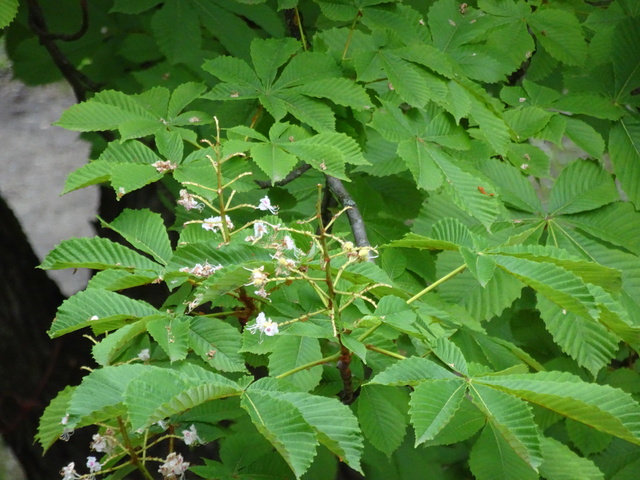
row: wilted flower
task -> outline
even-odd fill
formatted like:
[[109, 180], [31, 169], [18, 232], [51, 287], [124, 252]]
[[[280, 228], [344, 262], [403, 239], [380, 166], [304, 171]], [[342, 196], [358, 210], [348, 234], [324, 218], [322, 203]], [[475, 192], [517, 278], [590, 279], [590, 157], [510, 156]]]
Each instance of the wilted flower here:
[[80, 476], [76, 473], [75, 468], [75, 463], [71, 462], [60, 471], [60, 475], [62, 476], [62, 480], [71, 480], [79, 478]]
[[[219, 230], [222, 230], [222, 219], [219, 215], [215, 217], [210, 217], [204, 220], [202, 226], [203, 229], [216, 232]], [[226, 224], [229, 229], [233, 229], [234, 226], [230, 219], [226, 216]]]
[[102, 465], [97, 461], [96, 457], [90, 456], [88, 458], [87, 456], [87, 461], [86, 465], [89, 469], [92, 474], [100, 471], [102, 467]]
[[188, 430], [184, 430], [182, 431], [184, 443], [187, 445], [202, 443], [202, 441], [198, 435], [195, 425], [192, 424]]
[[255, 322], [256, 323], [246, 328], [254, 335], [258, 330], [261, 334], [263, 333], [269, 336], [273, 336], [279, 333], [278, 324], [265, 316], [264, 312], [260, 312], [257, 317]]
[[201, 212], [204, 207], [204, 204], [200, 203], [195, 199], [193, 195], [189, 194], [186, 189], [180, 189], [180, 198], [177, 203], [182, 206], [188, 211], [192, 209], [195, 209]]
[[64, 441], [68, 441], [71, 436], [74, 432], [74, 430], [75, 429], [66, 427], [68, 423], [69, 419], [69, 415], [68, 413], [61, 419], [60, 424], [64, 426], [63, 431], [64, 432], [60, 435], [60, 439]]
[[273, 206], [268, 196], [266, 196], [261, 199], [259, 204], [256, 208], [263, 211], [268, 211], [273, 214], [277, 214], [278, 208], [277, 206]]
[[164, 161], [163, 160], [159, 160], [152, 164], [151, 165], [156, 168], [156, 170], [160, 173], [164, 173], [168, 171], [174, 170], [176, 169], [178, 165], [168, 160]]
[[197, 276], [203, 277], [207, 277], [224, 267], [220, 264], [216, 266], [212, 265], [205, 261], [205, 265], [197, 263], [193, 268], [185, 267], [179, 269], [180, 272], [190, 273]]
[[163, 475], [164, 479], [171, 480], [176, 479], [178, 475], [182, 476], [187, 470], [189, 466], [189, 462], [185, 462], [182, 456], [174, 452], [169, 454], [165, 460], [165, 461], [160, 467], [158, 471], [160, 473]]
[[246, 286], [253, 285], [259, 288], [263, 287], [266, 283], [267, 278], [269, 274], [264, 272], [264, 266], [254, 269], [250, 269], [243, 267], [251, 272], [251, 282], [244, 285]]
[[140, 351], [137, 356], [139, 360], [144, 361], [148, 361], [150, 358], [150, 350], [149, 348], [145, 348]]
[[261, 238], [264, 234], [268, 233], [268, 229], [265, 223], [263, 222], [258, 222], [260, 221], [254, 223], [254, 235], [245, 237], [245, 241], [250, 241], [252, 242]]

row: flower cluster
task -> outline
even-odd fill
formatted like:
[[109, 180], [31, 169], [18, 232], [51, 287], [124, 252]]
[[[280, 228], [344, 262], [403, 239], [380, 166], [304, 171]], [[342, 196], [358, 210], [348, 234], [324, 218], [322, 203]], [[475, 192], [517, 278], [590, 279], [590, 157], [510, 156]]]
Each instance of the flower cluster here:
[[87, 456], [87, 461], [86, 465], [92, 475], [93, 474], [99, 472], [103, 466], [97, 461], [96, 457], [90, 456], [88, 458]]
[[69, 464], [61, 469], [60, 474], [62, 476], [62, 480], [72, 480], [76, 479], [80, 477], [75, 470], [75, 464], [74, 462], [70, 462]]
[[351, 242], [346, 242], [342, 245], [342, 249], [346, 254], [348, 259], [352, 261], [361, 262], [365, 262], [378, 257], [378, 256], [373, 254], [378, 252], [372, 247], [367, 246], [363, 247], [357, 247]]
[[257, 317], [255, 322], [256, 323], [246, 328], [254, 335], [258, 330], [262, 334], [269, 336], [273, 336], [279, 333], [278, 324], [265, 316], [264, 312], [260, 312]]
[[244, 286], [248, 286], [252, 285], [259, 288], [254, 292], [258, 295], [264, 298], [268, 298], [268, 294], [265, 289], [265, 286], [267, 282], [268, 273], [264, 272], [264, 265], [258, 268], [252, 269], [244, 268], [252, 273], [250, 277], [251, 281]]
[[[222, 229], [222, 219], [219, 215], [214, 217], [211, 217], [204, 219], [202, 224], [202, 228], [206, 230], [216, 232]], [[234, 225], [228, 217], [226, 217], [226, 224], [229, 229], [233, 229]]]
[[177, 203], [182, 206], [188, 211], [194, 209], [200, 211], [202, 211], [204, 207], [204, 203], [199, 203], [194, 197], [193, 195], [189, 194], [186, 189], [180, 189], [180, 198]]
[[187, 267], [180, 268], [179, 272], [189, 273], [201, 277], [207, 277], [224, 267], [220, 264], [216, 266], [212, 265], [205, 261], [204, 265], [199, 263], [195, 265], [195, 266], [191, 268]]
[[164, 173], [168, 171], [171, 171], [176, 169], [178, 165], [168, 160], [164, 161], [163, 160], [159, 160], [152, 164], [151, 165], [156, 168], [156, 170], [160, 173]]
[[158, 472], [162, 474], [164, 479], [169, 480], [175, 480], [178, 476], [182, 477], [187, 470], [189, 466], [189, 462], [185, 462], [182, 456], [174, 452], [169, 454], [166, 458], [164, 463], [159, 468]]

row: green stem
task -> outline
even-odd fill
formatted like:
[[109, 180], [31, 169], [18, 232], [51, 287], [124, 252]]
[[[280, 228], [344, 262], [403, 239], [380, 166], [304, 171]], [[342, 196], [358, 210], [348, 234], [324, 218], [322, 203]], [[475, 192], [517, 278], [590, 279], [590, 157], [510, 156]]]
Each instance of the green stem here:
[[303, 29], [301, 17], [299, 13], [298, 6], [294, 7], [295, 15], [296, 22], [299, 30], [301, 42], [302, 42], [303, 50], [306, 51], [308, 50], [308, 46], [305, 34]]
[[145, 479], [150, 480], [154, 480], [150, 473], [147, 469], [144, 464], [140, 463], [140, 460], [131, 443], [128, 434], [127, 430], [120, 416], [117, 419], [119, 425], [119, 429], [121, 434], [129, 456], [130, 456], [132, 464], [141, 472]]
[[357, 340], [360, 342], [362, 342], [377, 330], [382, 324], [380, 323], [376, 325], [375, 325], [358, 337]]
[[276, 376], [276, 378], [280, 379], [310, 368], [320, 365], [338, 360], [342, 354], [339, 352], [335, 354], [312, 362], [311, 362], [288, 371]]
[[361, 12], [358, 12], [352, 23], [347, 39], [345, 45], [342, 56], [342, 60], [343, 62], [346, 58], [347, 54], [357, 22], [360, 16], [361, 16]]
[[373, 345], [366, 345], [367, 350], [371, 350], [397, 359], [402, 360], [408, 358], [402, 355]]
[[443, 277], [439, 279], [415, 295], [407, 301], [407, 304], [410, 304], [443, 283], [462, 271], [466, 268], [466, 264], [462, 265]]

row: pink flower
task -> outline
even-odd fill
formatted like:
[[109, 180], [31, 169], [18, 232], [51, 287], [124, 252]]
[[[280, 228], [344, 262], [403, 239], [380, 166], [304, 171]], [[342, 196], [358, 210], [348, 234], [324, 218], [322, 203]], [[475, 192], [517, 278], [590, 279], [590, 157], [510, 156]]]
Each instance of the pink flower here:
[[273, 206], [268, 196], [266, 196], [261, 199], [259, 204], [256, 208], [263, 211], [268, 211], [273, 214], [277, 214], [278, 208], [277, 206]]
[[261, 334], [263, 333], [268, 336], [273, 336], [279, 333], [278, 324], [265, 316], [264, 312], [260, 312], [256, 319], [255, 324], [247, 327], [251, 334], [255, 334], [258, 330]]

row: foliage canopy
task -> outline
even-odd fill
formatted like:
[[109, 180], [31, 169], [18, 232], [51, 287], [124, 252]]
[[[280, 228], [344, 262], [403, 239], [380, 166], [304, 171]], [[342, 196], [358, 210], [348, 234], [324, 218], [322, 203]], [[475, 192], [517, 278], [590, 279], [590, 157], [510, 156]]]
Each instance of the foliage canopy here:
[[[65, 193], [94, 184], [110, 185], [119, 199], [155, 182], [175, 217], [171, 222], [149, 209], [126, 209], [114, 220], [101, 222], [124, 239], [119, 243], [100, 237], [65, 240], [45, 258], [42, 269], [87, 268], [99, 270], [86, 289], [63, 302], [49, 332], [52, 337], [90, 328], [96, 365], [80, 385], [67, 388], [52, 402], [42, 419], [38, 439], [45, 449], [71, 429], [95, 425], [106, 442], [100, 473], [114, 480], [137, 468], [151, 479], [160, 459], [152, 447], [165, 441], [186, 456], [188, 450], [173, 443], [216, 444], [215, 455], [191, 462], [190, 471], [204, 478], [284, 478], [329, 479], [361, 472], [368, 478], [411, 479], [427, 468], [437, 479], [635, 479], [640, 451], [640, 241], [640, 5], [634, 1], [450, 0], [115, 0], [88, 4], [89, 29], [61, 50], [74, 68], [63, 73], [85, 100], [64, 112], [56, 125], [94, 135], [96, 158], [68, 176]], [[4, 37], [18, 77], [30, 83], [55, 80], [52, 58], [26, 28], [29, 8], [14, 1], [0, 2], [0, 27], [11, 23]], [[48, 8], [77, 10], [75, 2], [41, 2], [51, 31], [73, 32], [81, 17], [52, 15]], [[125, 295], [130, 288], [159, 283], [167, 290], [163, 305], [154, 305]], [[183, 473], [166, 469], [165, 478]]]

